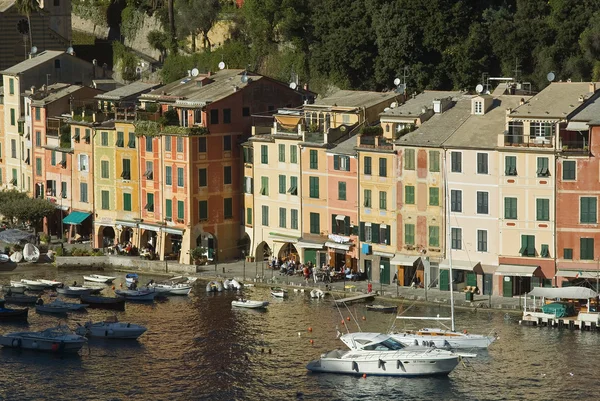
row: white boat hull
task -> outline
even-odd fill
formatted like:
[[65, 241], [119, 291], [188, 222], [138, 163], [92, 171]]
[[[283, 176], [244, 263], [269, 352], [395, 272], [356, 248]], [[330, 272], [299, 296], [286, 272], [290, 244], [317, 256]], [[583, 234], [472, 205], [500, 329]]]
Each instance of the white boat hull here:
[[129, 323], [119, 322], [114, 323], [110, 322], [100, 322], [91, 324], [89, 323], [82, 327], [78, 333], [85, 331], [87, 336], [100, 338], [121, 339], [136, 339], [148, 330], [144, 327], [139, 325]]
[[434, 346], [438, 348], [467, 349], [476, 348], [487, 348], [497, 339], [493, 336], [486, 336], [474, 334], [455, 333], [449, 332], [453, 335], [442, 335], [447, 331], [433, 331], [437, 335], [422, 335], [410, 333], [398, 333], [390, 334], [391, 337], [396, 340], [407, 346], [412, 346], [416, 345], [421, 346]]
[[10, 259], [10, 257], [8, 255], [4, 254], [0, 254], [0, 263], [5, 263], [9, 261]]
[[57, 291], [60, 294], [68, 296], [75, 296], [75, 297], [83, 295], [89, 295], [91, 294], [93, 290], [92, 288], [74, 287], [66, 287], [64, 288], [58, 288]]
[[4, 347], [40, 351], [60, 353], [74, 353], [79, 351], [87, 341], [84, 337], [73, 334], [66, 335], [53, 338], [44, 336], [37, 333], [26, 333], [13, 333], [0, 336], [0, 345]]
[[23, 252], [23, 256], [26, 262], [37, 262], [39, 258], [40, 254], [39, 249], [32, 244], [29, 243], [24, 245]]
[[89, 276], [84, 276], [84, 280], [92, 282], [109, 284], [113, 282], [116, 278], [116, 277], [97, 275], [91, 275]]
[[61, 285], [62, 283], [58, 281], [54, 280], [50, 280], [40, 279], [39, 281], [44, 284], [53, 287], [57, 287]]
[[14, 252], [10, 257], [10, 260], [13, 262], [18, 263], [22, 261], [23, 259], [23, 255], [21, 252], [17, 251], [18, 252]]
[[118, 296], [130, 301], [153, 301], [158, 294], [157, 292], [153, 291], [143, 291], [121, 290], [116, 290], [115, 293]]
[[24, 294], [26, 287], [24, 286], [15, 286], [12, 285], [8, 286], [4, 286], [3, 289], [6, 294], [9, 291], [14, 294]]
[[237, 307], [253, 309], [258, 309], [265, 308], [269, 305], [269, 301], [264, 301], [242, 300], [235, 300], [233, 301], [232, 302], [232, 306]]

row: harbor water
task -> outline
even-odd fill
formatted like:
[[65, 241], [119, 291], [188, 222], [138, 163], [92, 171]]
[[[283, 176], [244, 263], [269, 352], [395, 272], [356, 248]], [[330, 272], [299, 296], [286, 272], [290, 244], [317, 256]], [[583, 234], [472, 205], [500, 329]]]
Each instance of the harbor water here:
[[[117, 312], [118, 320], [145, 325], [149, 330], [137, 341], [91, 340], [78, 356], [58, 356], [6, 349], [0, 352], [0, 399], [7, 400], [387, 400], [500, 400], [587, 399], [597, 398], [595, 369], [600, 355], [598, 333], [518, 326], [519, 315], [481, 309], [474, 311], [457, 310], [457, 328], [479, 334], [498, 333], [499, 339], [486, 351], [478, 351], [479, 355], [465, 366], [460, 366], [446, 378], [427, 378], [359, 377], [325, 374], [311, 374], [305, 370], [305, 364], [327, 350], [345, 347], [336, 337], [338, 331], [357, 330], [357, 323], [362, 331], [387, 331], [394, 323], [397, 329], [419, 327], [421, 323], [397, 321], [395, 315], [366, 311], [364, 304], [351, 305], [348, 309], [337, 309], [331, 299], [311, 300], [308, 293], [290, 293], [286, 300], [271, 299], [267, 288], [250, 288], [245, 291], [246, 298], [272, 301], [267, 311], [231, 309], [234, 293], [206, 294], [205, 283], [199, 282], [189, 297], [171, 297], [166, 301], [151, 304], [127, 303], [125, 312]], [[112, 311], [90, 310], [86, 313], [69, 313], [67, 320], [31, 311], [28, 325], [1, 324], [0, 332], [39, 330], [62, 322], [74, 327], [89, 320], [98, 321], [116, 314]], [[422, 316], [449, 315], [449, 309], [441, 306], [412, 306], [408, 302], [401, 307], [408, 315]], [[70, 284], [75, 280], [83, 282], [82, 272], [66, 272], [55, 278]], [[125, 281], [123, 273], [117, 273], [116, 286]], [[140, 275], [140, 283], [159, 277]], [[107, 286], [103, 295], [112, 295], [112, 289]]]

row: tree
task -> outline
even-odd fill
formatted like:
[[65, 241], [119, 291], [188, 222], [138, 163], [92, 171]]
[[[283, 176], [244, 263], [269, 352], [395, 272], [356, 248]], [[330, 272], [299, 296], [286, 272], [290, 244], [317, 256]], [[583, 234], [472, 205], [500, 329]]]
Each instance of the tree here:
[[16, 0], [15, 4], [19, 13], [26, 15], [28, 22], [28, 30], [30, 42], [30, 46], [33, 47], [32, 34], [32, 30], [30, 16], [33, 13], [39, 11], [39, 5], [37, 0]]
[[211, 44], [208, 35], [218, 18], [221, 8], [221, 2], [218, 0], [175, 0], [175, 6], [176, 12], [175, 17], [178, 30], [183, 38], [191, 34], [192, 42], [192, 52], [196, 52], [196, 36], [202, 35], [203, 46], [204, 50], [211, 50]]
[[169, 45], [169, 38], [167, 34], [157, 30], [155, 30], [148, 33], [147, 38], [149, 45], [160, 52], [162, 60], [164, 60], [166, 56]]
[[29, 198], [26, 193], [19, 192], [15, 190], [5, 190], [0, 192], [0, 212], [13, 228], [18, 224], [26, 224], [28, 223], [36, 229], [41, 223], [44, 218], [49, 216], [56, 211], [55, 205], [46, 199], [38, 198]]

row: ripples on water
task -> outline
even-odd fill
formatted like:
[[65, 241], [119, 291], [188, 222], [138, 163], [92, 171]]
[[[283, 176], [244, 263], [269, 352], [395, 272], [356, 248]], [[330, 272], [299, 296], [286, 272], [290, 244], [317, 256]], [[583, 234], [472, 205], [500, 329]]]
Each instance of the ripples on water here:
[[[337, 375], [306, 373], [305, 364], [327, 350], [344, 346], [335, 336], [348, 325], [354, 331], [356, 322], [341, 321], [352, 314], [364, 331], [384, 331], [394, 323], [401, 328], [392, 315], [366, 311], [363, 305], [353, 305], [349, 309], [339, 310], [329, 301], [310, 300], [307, 294], [291, 293], [287, 301], [270, 299], [271, 304], [266, 312], [231, 308], [232, 294], [205, 294], [204, 285], [200, 282], [189, 297], [172, 297], [167, 301], [149, 305], [128, 303], [125, 312], [117, 312], [119, 320], [145, 325], [149, 329], [137, 342], [92, 340], [79, 357], [64, 357], [5, 349], [0, 352], [0, 399], [13, 400], [355, 400], [462, 400], [587, 399], [596, 398], [595, 369], [600, 353], [596, 347], [600, 334], [518, 326], [516, 316], [507, 321], [502, 313], [457, 311], [457, 328], [484, 334], [496, 331], [500, 337], [488, 351], [484, 351], [466, 367], [459, 366], [448, 378], [428, 378], [412, 379], [377, 377], [361, 378]], [[2, 324], [0, 331], [38, 330], [57, 324], [60, 319], [30, 311], [29, 325]], [[99, 321], [115, 312], [90, 309], [89, 313], [71, 313], [67, 321], [71, 327], [89, 320]], [[439, 307], [420, 307], [409, 310], [414, 315], [448, 315], [448, 309]], [[269, 299], [268, 289], [252, 288], [247, 290], [248, 298]], [[58, 278], [66, 282], [81, 281], [82, 273], [67, 273]], [[140, 281], [144, 283], [153, 277], [144, 275]], [[108, 287], [104, 295], [112, 295]]]

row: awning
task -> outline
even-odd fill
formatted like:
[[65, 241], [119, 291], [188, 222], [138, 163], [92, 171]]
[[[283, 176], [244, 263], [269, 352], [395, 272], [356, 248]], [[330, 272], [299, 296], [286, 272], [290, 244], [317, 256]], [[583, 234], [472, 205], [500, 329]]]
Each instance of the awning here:
[[571, 131], [588, 131], [589, 127], [587, 122], [580, 122], [570, 121], [567, 125], [566, 130]]
[[134, 221], [130, 221], [116, 220], [116, 225], [122, 225], [120, 226], [130, 227], [134, 228], [138, 226], [138, 223]]
[[343, 250], [348, 251], [353, 244], [344, 244], [331, 241], [327, 241], [326, 243], [325, 241], [325, 246], [330, 248]]
[[176, 235], [183, 235], [185, 230], [184, 229], [180, 229], [167, 227], [162, 230], [166, 233]]
[[390, 264], [392, 265], [401, 266], [414, 266], [415, 262], [420, 258], [420, 256], [408, 255], [396, 255], [390, 260]]
[[292, 243], [295, 244], [298, 242], [298, 237], [292, 236], [294, 235], [283, 234], [274, 232], [270, 232], [269, 234], [269, 238], [276, 242]]
[[300, 248], [316, 249], [320, 249], [323, 248], [325, 242], [312, 242], [305, 240], [301, 239], [297, 242], [296, 246]]
[[143, 224], [139, 224], [139, 228], [141, 229], [148, 230], [156, 232], [160, 232], [161, 228], [161, 227], [157, 225]]
[[600, 277], [600, 272], [596, 271], [577, 270], [559, 269], [554, 277], [580, 278], [584, 278], [595, 279]]
[[274, 116], [278, 123], [286, 129], [293, 129], [297, 127], [301, 122], [303, 118], [303, 116], [293, 115], [276, 115]]
[[539, 266], [523, 265], [501, 264], [496, 270], [495, 275], [509, 276], [528, 277], [532, 277], [539, 268]]
[[345, 220], [345, 216], [343, 215], [336, 215], [336, 218], [334, 219], [343, 221]]
[[581, 299], [595, 298], [597, 295], [597, 293], [590, 289], [585, 287], [580, 287], [575, 286], [571, 287], [554, 288], [546, 287], [536, 287], [527, 294], [530, 296], [541, 297], [553, 299], [556, 298]]
[[393, 253], [378, 251], [373, 251], [373, 255], [388, 258], [392, 258], [396, 255]]
[[80, 225], [85, 219], [91, 215], [91, 213], [75, 211], [73, 211], [67, 216], [63, 219], [63, 223], [67, 224], [76, 225]]
[[[454, 270], [473, 271], [476, 266], [480, 264], [480, 262], [476, 260], [472, 261], [452, 260], [452, 267]], [[450, 259], [444, 259], [439, 265], [439, 269], [450, 269]]]

